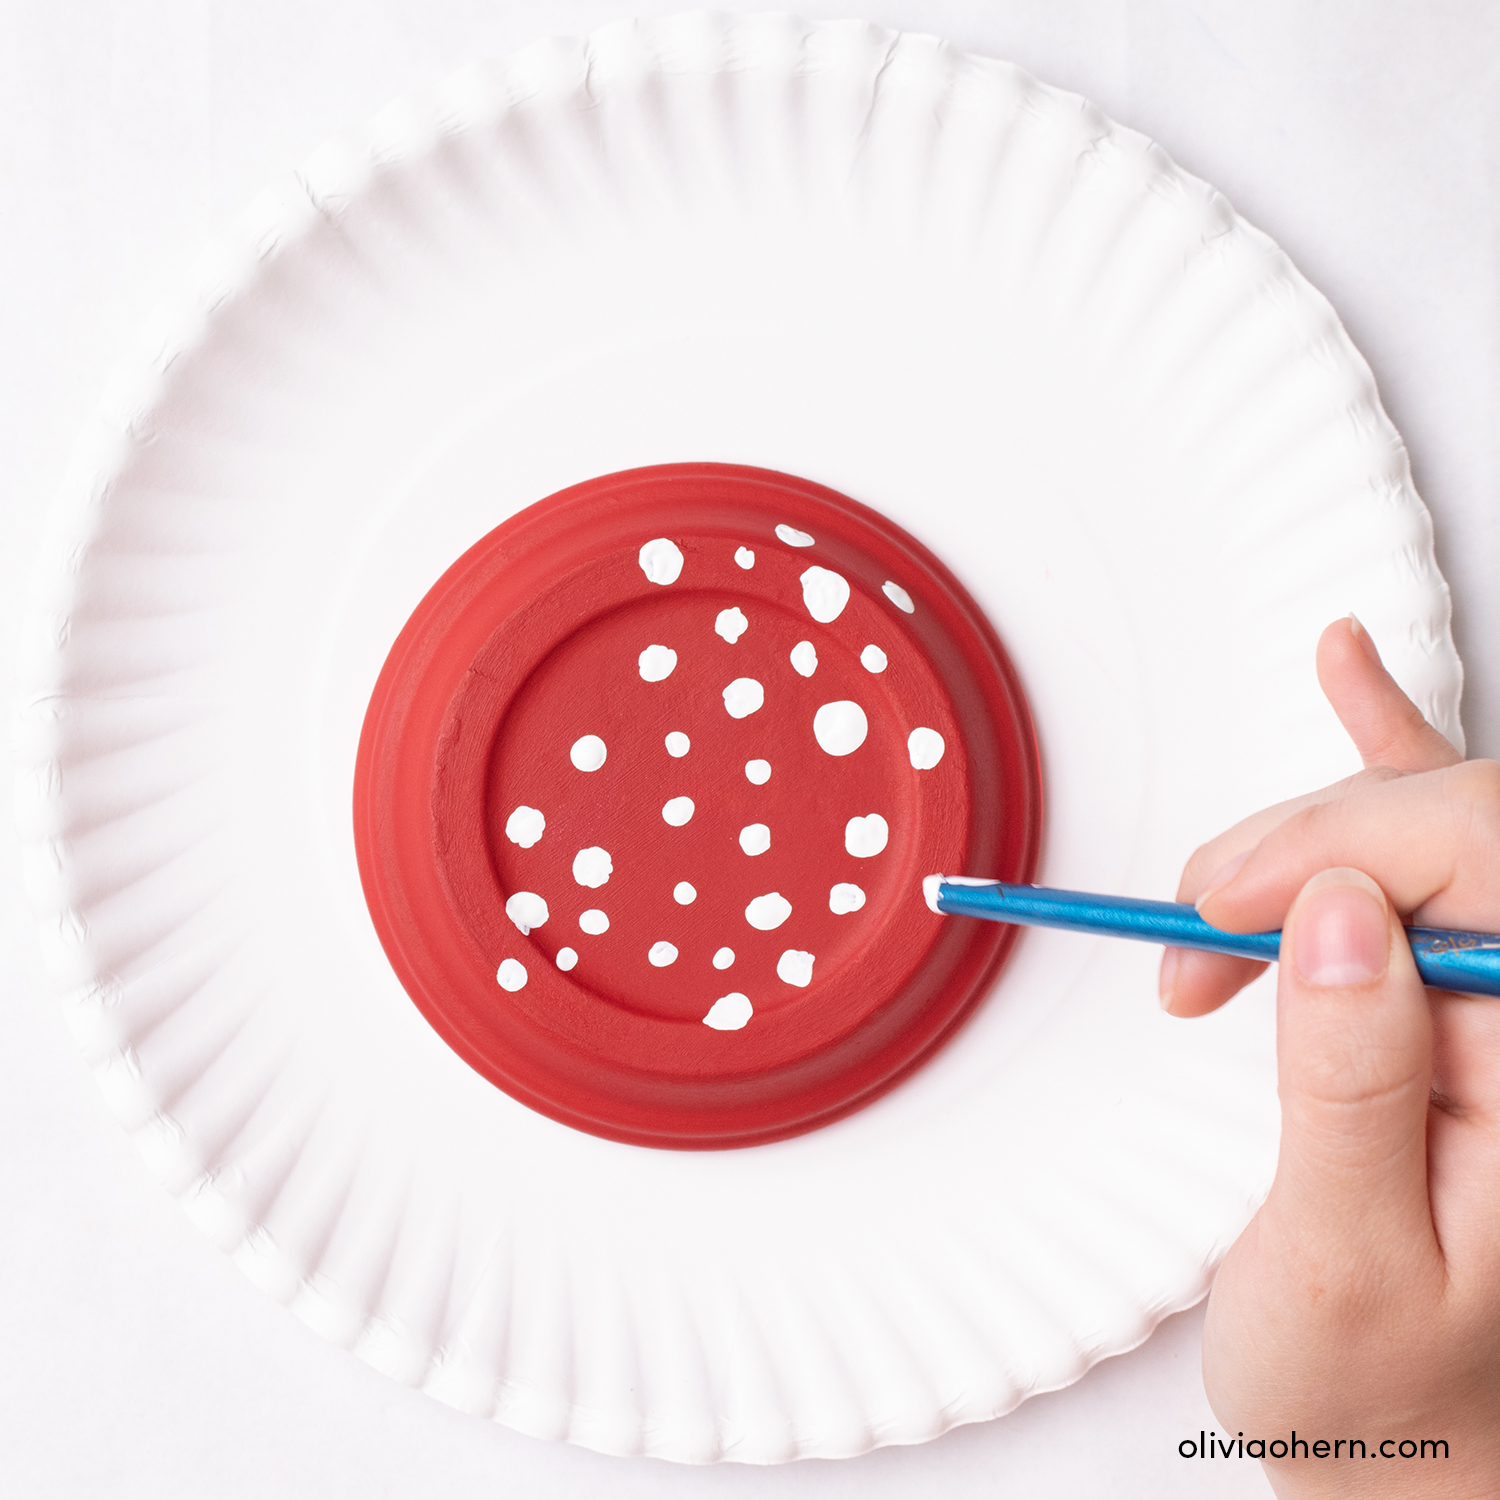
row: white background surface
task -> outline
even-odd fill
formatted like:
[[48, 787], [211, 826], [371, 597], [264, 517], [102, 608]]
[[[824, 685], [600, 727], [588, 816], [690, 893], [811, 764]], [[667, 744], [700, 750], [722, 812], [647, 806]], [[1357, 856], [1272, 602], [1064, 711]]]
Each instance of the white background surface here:
[[[1213, 1423], [1198, 1381], [1199, 1311], [1168, 1320], [1147, 1345], [997, 1423], [960, 1430], [924, 1447], [778, 1470], [687, 1470], [538, 1443], [464, 1417], [388, 1381], [318, 1338], [255, 1290], [202, 1239], [151, 1178], [104, 1109], [51, 1001], [22, 910], [8, 800], [0, 814], [0, 1465], [7, 1492], [27, 1495], [700, 1496], [1268, 1495], [1253, 1461], [1185, 1462], [1176, 1442]], [[1455, 637], [1468, 669], [1464, 718], [1473, 755], [1500, 751], [1500, 541], [1493, 496], [1500, 469], [1500, 7], [1482, 0], [1272, 0], [1192, 5], [1165, 0], [922, 0], [809, 4], [809, 16], [859, 15], [1015, 61], [1150, 135], [1276, 239], [1333, 303], [1371, 364], [1436, 522], [1439, 560], [1455, 591]], [[335, 130], [476, 56], [503, 54], [546, 34], [584, 32], [633, 8], [596, 0], [480, 4], [451, 0], [82, 3], [78, 0], [0, 0], [0, 642], [8, 697], [10, 647], [39, 519], [115, 356], [204, 244], [263, 186]], [[639, 14], [681, 8], [637, 3]]]

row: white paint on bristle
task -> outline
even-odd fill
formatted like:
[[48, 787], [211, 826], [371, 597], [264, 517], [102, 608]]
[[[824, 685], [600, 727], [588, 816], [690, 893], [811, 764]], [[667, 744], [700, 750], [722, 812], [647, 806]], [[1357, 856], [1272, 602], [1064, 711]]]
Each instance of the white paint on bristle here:
[[744, 546], [739, 546], [734, 555], [734, 560], [739, 567], [746, 570], [753, 568], [755, 561], [754, 551]]
[[703, 1024], [722, 1031], [743, 1029], [753, 1014], [753, 1008], [747, 996], [738, 992], [732, 992], [715, 1001], [703, 1020]]
[[592, 846], [579, 851], [573, 860], [572, 871], [576, 884], [595, 890], [607, 883], [613, 871], [611, 855], [600, 846]]
[[791, 914], [792, 906], [778, 891], [755, 897], [745, 909], [746, 921], [754, 928], [761, 931], [771, 931], [783, 924]]
[[715, 620], [714, 631], [730, 644], [735, 644], [748, 627], [747, 618], [738, 607], [731, 607], [719, 612]]
[[607, 749], [604, 741], [596, 735], [585, 735], [574, 742], [570, 749], [570, 760], [579, 771], [592, 772], [603, 766], [607, 756]]
[[775, 528], [775, 534], [785, 544], [794, 547], [803, 548], [815, 545], [815, 539], [810, 535], [781, 522]]
[[829, 908], [832, 913], [839, 915], [846, 914], [859, 910], [865, 905], [866, 896], [861, 887], [852, 883], [837, 883], [830, 889], [829, 900]]
[[643, 544], [638, 555], [639, 564], [649, 581], [661, 585], [669, 585], [675, 582], [681, 573], [684, 559], [682, 553], [675, 543], [665, 538], [658, 538]]
[[945, 877], [940, 874], [931, 874], [923, 878], [922, 885], [924, 899], [930, 910], [937, 914], [942, 914], [937, 904], [939, 889]]
[[743, 719], [761, 708], [764, 701], [764, 690], [760, 682], [753, 678], [743, 677], [736, 679], [723, 689], [722, 696], [726, 710], [732, 718]]
[[910, 595], [905, 589], [895, 582], [888, 580], [882, 586], [883, 592], [889, 600], [904, 612], [910, 614], [914, 612], [914, 605]]
[[846, 824], [845, 839], [846, 852], [857, 858], [868, 858], [878, 855], [886, 848], [889, 836], [888, 822], [879, 814], [871, 814], [864, 817], [851, 818]]
[[640, 677], [647, 682], [657, 682], [665, 680], [675, 669], [678, 660], [677, 653], [670, 648], [660, 644], [652, 644], [643, 650], [638, 656], [638, 669]]
[[509, 897], [505, 905], [506, 914], [524, 937], [533, 929], [541, 927], [548, 920], [549, 910], [546, 901], [538, 894], [528, 891], [517, 891]]
[[686, 881], [681, 881], [674, 886], [673, 893], [674, 900], [679, 904], [684, 905], [692, 904], [696, 900], [697, 892], [694, 886]]
[[809, 678], [816, 672], [818, 661], [816, 650], [811, 642], [804, 640], [798, 642], [789, 655], [793, 667], [803, 678]]
[[648, 960], [654, 967], [666, 967], [675, 962], [678, 956], [678, 949], [670, 943], [665, 941], [657, 941], [648, 952]]
[[940, 733], [928, 727], [919, 727], [912, 730], [908, 738], [907, 745], [910, 762], [914, 769], [925, 770], [933, 768], [942, 760], [945, 749], [945, 741]]
[[513, 958], [506, 958], [499, 966], [496, 977], [500, 986], [508, 992], [519, 991], [527, 982], [527, 971], [521, 963]]
[[544, 816], [540, 810], [524, 805], [519, 805], [512, 812], [507, 821], [505, 830], [507, 838], [524, 849], [532, 848], [541, 838], [546, 825]]
[[679, 796], [669, 800], [662, 808], [662, 817], [670, 826], [679, 827], [689, 822], [695, 810], [695, 805], [691, 797]]
[[746, 855], [753, 856], [764, 854], [771, 846], [771, 837], [769, 827], [762, 823], [754, 823], [741, 829], [738, 838], [741, 849]]
[[861, 665], [868, 671], [874, 674], [882, 673], [888, 665], [888, 657], [882, 649], [872, 643], [865, 646], [861, 652], [860, 659]]
[[764, 785], [770, 778], [772, 769], [769, 762], [763, 759], [752, 759], [746, 763], [745, 770], [746, 777], [753, 785]]
[[609, 919], [606, 913], [600, 909], [594, 908], [585, 911], [580, 915], [578, 922], [580, 929], [590, 935], [601, 935], [609, 929]]
[[815, 957], [813, 954], [799, 950], [786, 950], [781, 955], [777, 965], [777, 976], [785, 982], [798, 987], [805, 987], [810, 984]]
[[718, 949], [713, 955], [712, 964], [716, 970], [724, 970], [732, 966], [735, 960], [735, 952], [730, 948], [726, 946]]
[[672, 731], [665, 738], [665, 745], [669, 755], [675, 758], [680, 758], [688, 754], [691, 744], [689, 737], [680, 731]]
[[817, 743], [829, 755], [840, 757], [851, 754], [863, 744], [868, 734], [868, 720], [860, 705], [850, 700], [840, 700], [822, 705], [815, 713], [813, 728]]
[[556, 956], [556, 964], [559, 970], [566, 972], [571, 971], [576, 965], [578, 961], [578, 954], [574, 949], [565, 946], [559, 950]]
[[800, 579], [805, 607], [817, 622], [827, 624], [837, 620], [850, 599], [850, 586], [845, 578], [833, 571], [814, 565], [802, 573]]

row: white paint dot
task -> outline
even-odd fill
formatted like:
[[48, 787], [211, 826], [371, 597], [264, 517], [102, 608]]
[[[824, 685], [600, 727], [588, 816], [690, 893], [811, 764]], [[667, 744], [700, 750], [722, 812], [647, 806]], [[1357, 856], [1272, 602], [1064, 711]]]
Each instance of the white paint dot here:
[[745, 775], [752, 784], [763, 785], [770, 779], [772, 769], [769, 762], [763, 759], [752, 759], [745, 764]]
[[875, 644], [868, 644], [863, 649], [860, 656], [861, 665], [869, 672], [878, 674], [884, 671], [888, 664], [888, 658], [885, 652]]
[[660, 644], [652, 644], [643, 650], [638, 656], [638, 669], [640, 677], [647, 682], [659, 682], [670, 676], [675, 669], [678, 660], [677, 653], [672, 649]]
[[670, 943], [665, 941], [657, 941], [648, 952], [648, 960], [654, 967], [666, 967], [675, 962], [678, 957], [678, 949]]
[[532, 930], [545, 924], [548, 919], [549, 911], [546, 901], [538, 894], [527, 891], [517, 891], [506, 900], [505, 913], [524, 937]]
[[497, 981], [502, 988], [509, 992], [518, 991], [526, 985], [528, 976], [526, 968], [518, 961], [513, 958], [507, 958], [501, 962], [497, 972]]
[[892, 581], [888, 580], [882, 586], [883, 592], [890, 601], [903, 611], [909, 614], [914, 613], [914, 605], [910, 595], [904, 588]]
[[559, 950], [556, 956], [556, 964], [559, 970], [566, 972], [571, 971], [576, 965], [578, 961], [578, 954], [574, 949], [565, 946]]
[[777, 965], [777, 976], [785, 982], [798, 987], [806, 987], [811, 981], [815, 955], [799, 950], [786, 950], [781, 955]]
[[685, 796], [679, 796], [668, 801], [662, 808], [662, 817], [670, 826], [679, 827], [689, 822], [693, 815], [695, 808], [693, 800]]
[[867, 858], [880, 854], [888, 844], [889, 826], [881, 815], [873, 813], [862, 818], [857, 816], [846, 823], [845, 842], [846, 851], [854, 857]]
[[688, 905], [696, 900], [697, 893], [695, 887], [688, 882], [683, 881], [676, 884], [673, 889], [674, 900], [680, 905]]
[[929, 727], [918, 727], [912, 731], [908, 737], [907, 745], [910, 762], [915, 769], [924, 770], [933, 768], [941, 761], [946, 745], [941, 734]]
[[570, 749], [570, 759], [573, 765], [581, 771], [590, 772], [596, 771], [605, 763], [607, 752], [604, 740], [595, 735], [585, 735], [574, 742]]
[[753, 568], [755, 560], [754, 551], [741, 545], [734, 554], [734, 560], [739, 567], [747, 570]]
[[735, 643], [748, 627], [747, 618], [738, 607], [732, 607], [719, 612], [715, 620], [715, 632], [731, 644]]
[[831, 887], [829, 898], [829, 908], [832, 913], [840, 915], [857, 911], [865, 905], [866, 895], [858, 885], [851, 883], [838, 883]]
[[828, 754], [839, 757], [853, 753], [864, 743], [868, 732], [868, 721], [860, 705], [850, 700], [841, 700], [822, 705], [816, 712], [813, 727], [817, 743]]
[[515, 807], [507, 821], [505, 831], [508, 839], [523, 848], [531, 848], [540, 840], [545, 829], [545, 819], [540, 810], [523, 805]]
[[785, 544], [795, 547], [808, 547], [815, 544], [815, 539], [810, 535], [782, 522], [775, 527], [775, 534]]
[[746, 921], [759, 931], [771, 931], [783, 924], [791, 914], [792, 908], [789, 902], [776, 891], [754, 898], [745, 910]]
[[717, 970], [724, 970], [732, 966], [735, 960], [735, 952], [730, 948], [726, 946], [718, 949], [713, 956], [712, 961], [713, 967]]
[[847, 604], [850, 596], [850, 586], [842, 576], [830, 570], [815, 565], [804, 571], [800, 578], [805, 606], [814, 619], [821, 623], [830, 623], [837, 619]]
[[675, 731], [668, 734], [665, 738], [665, 745], [669, 755], [675, 758], [680, 758], [689, 753], [691, 743], [689, 738], [686, 734], [679, 731]]
[[572, 871], [576, 884], [595, 890], [607, 883], [613, 871], [611, 855], [604, 848], [593, 846], [579, 851], [573, 860]]
[[762, 823], [754, 823], [741, 829], [737, 839], [744, 854], [751, 856], [762, 854], [770, 848], [771, 838], [769, 827]]
[[595, 908], [584, 911], [578, 919], [580, 929], [590, 935], [600, 935], [607, 931], [609, 926], [609, 919], [606, 913], [599, 909]]
[[816, 672], [818, 660], [815, 648], [810, 641], [802, 640], [791, 651], [790, 660], [793, 667], [802, 677], [809, 678]]
[[738, 992], [732, 992], [715, 1001], [702, 1023], [717, 1030], [738, 1030], [744, 1027], [753, 1014], [753, 1009], [747, 996]]
[[684, 559], [681, 550], [669, 539], [658, 538], [643, 544], [638, 555], [639, 564], [649, 581], [661, 585], [669, 585], [675, 582], [681, 573]]
[[726, 710], [732, 718], [741, 719], [760, 709], [764, 701], [764, 691], [760, 682], [752, 678], [743, 677], [736, 679], [725, 688], [722, 694]]

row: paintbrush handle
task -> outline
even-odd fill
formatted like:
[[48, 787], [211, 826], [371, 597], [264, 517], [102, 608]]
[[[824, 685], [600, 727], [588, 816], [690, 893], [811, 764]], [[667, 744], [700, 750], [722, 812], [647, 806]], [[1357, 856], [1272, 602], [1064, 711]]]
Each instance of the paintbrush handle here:
[[[1280, 931], [1239, 934], [1223, 931], [1205, 922], [1191, 904], [1154, 901], [994, 882], [980, 883], [930, 877], [926, 889], [931, 907], [941, 913], [1119, 937], [1268, 961], [1279, 958]], [[1500, 935], [1407, 926], [1406, 931], [1421, 979], [1426, 986], [1476, 994], [1500, 995]]]

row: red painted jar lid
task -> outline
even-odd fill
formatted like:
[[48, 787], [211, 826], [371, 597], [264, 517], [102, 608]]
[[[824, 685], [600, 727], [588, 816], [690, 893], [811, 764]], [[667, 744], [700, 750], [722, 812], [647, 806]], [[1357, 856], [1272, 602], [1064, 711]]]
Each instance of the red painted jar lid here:
[[458, 559], [420, 603], [391, 649], [366, 712], [354, 780], [355, 837], [366, 901], [388, 957], [414, 1003], [460, 1057], [515, 1098], [563, 1123], [620, 1141], [683, 1148], [744, 1146], [806, 1131], [863, 1105], [894, 1084], [951, 1034], [996, 978], [1015, 929], [931, 913], [921, 896], [923, 875], [966, 872], [1024, 883], [1033, 873], [1042, 806], [1032, 723], [1014, 671], [979, 608], [940, 562], [897, 526], [842, 495], [790, 475], [723, 465], [675, 465], [612, 474], [562, 491], [513, 516]]

